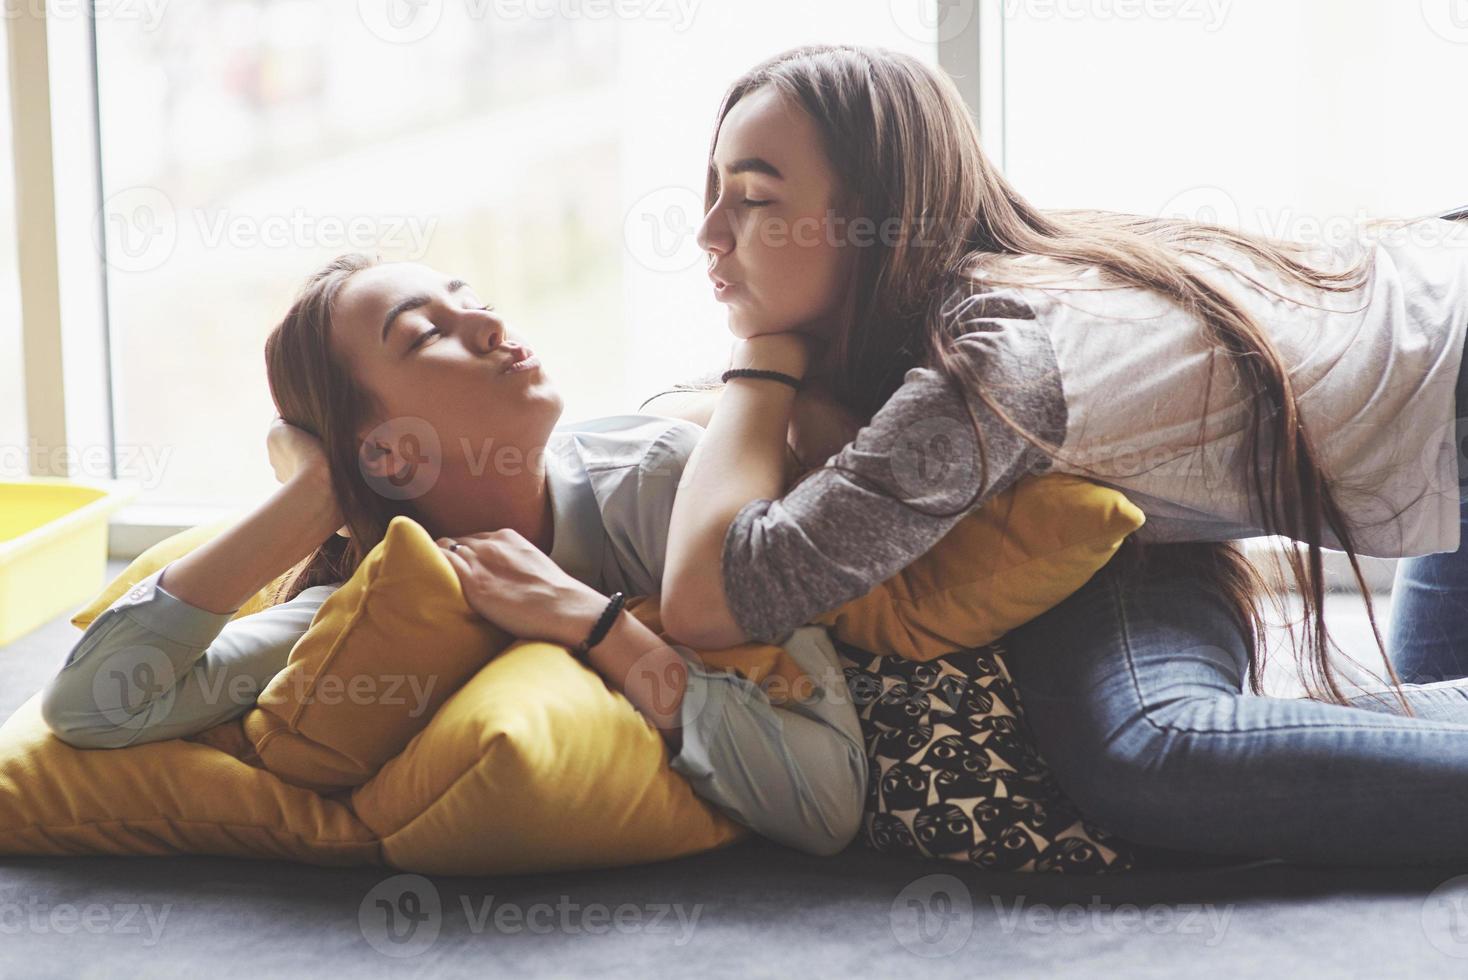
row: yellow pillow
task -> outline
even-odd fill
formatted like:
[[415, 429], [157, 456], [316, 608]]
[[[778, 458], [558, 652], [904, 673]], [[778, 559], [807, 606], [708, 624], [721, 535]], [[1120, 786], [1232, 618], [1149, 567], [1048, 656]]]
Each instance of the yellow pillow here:
[[117, 749], [78, 750], [52, 735], [41, 716], [39, 691], [0, 726], [0, 855], [72, 855], [95, 854], [152, 856], [199, 854], [296, 861], [321, 865], [379, 865], [383, 860], [378, 836], [357, 817], [348, 804], [285, 783], [214, 748], [178, 738]]
[[362, 784], [408, 744], [446, 700], [514, 638], [476, 613], [466, 602], [458, 576], [425, 529], [407, 517], [393, 517], [384, 536], [349, 579], [322, 603], [306, 632], [291, 650], [286, 667], [271, 680], [243, 720], [243, 730], [263, 765], [290, 783], [326, 792]]
[[700, 852], [745, 838], [751, 832], [697, 796], [684, 778], [669, 768], [665, 741], [634, 706], [558, 645], [521, 641], [494, 658], [444, 704], [401, 754], [388, 761], [374, 778], [350, 793], [351, 809], [380, 838], [385, 860], [397, 867], [426, 873], [496, 874], [635, 864]]
[[924, 660], [985, 645], [1043, 613], [1073, 594], [1110, 560], [1125, 538], [1143, 524], [1146, 516], [1119, 491], [1067, 474], [1047, 474], [1023, 479], [956, 524], [931, 550], [872, 591], [818, 617], [814, 622], [829, 626], [839, 639], [868, 652]]

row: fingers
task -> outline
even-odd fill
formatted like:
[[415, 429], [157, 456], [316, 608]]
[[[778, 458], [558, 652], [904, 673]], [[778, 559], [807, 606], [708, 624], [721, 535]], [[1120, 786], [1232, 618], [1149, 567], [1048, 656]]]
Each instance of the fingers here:
[[455, 567], [466, 570], [468, 566], [467, 558], [464, 552], [472, 553], [472, 549], [454, 537], [442, 537], [435, 539], [435, 543]]

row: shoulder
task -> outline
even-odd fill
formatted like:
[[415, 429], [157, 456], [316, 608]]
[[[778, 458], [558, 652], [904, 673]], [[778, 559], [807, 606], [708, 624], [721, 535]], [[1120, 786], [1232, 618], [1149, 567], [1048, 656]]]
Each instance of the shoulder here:
[[941, 380], [956, 383], [974, 409], [986, 411], [989, 398], [1001, 404], [1008, 415], [1025, 427], [1058, 442], [1066, 428], [1068, 412], [1057, 347], [1052, 336], [1054, 300], [1046, 290], [1028, 285], [993, 284], [982, 278], [958, 280], [944, 291], [940, 311], [944, 340], [960, 364], [957, 377], [933, 365], [908, 372], [907, 383], [918, 388]]

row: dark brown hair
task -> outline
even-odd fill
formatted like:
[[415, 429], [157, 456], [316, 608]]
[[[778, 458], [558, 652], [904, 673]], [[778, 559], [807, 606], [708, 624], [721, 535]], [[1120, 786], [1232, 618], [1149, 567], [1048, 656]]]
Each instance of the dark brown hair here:
[[358, 430], [376, 407], [374, 397], [357, 382], [330, 343], [333, 303], [342, 286], [354, 273], [377, 264], [378, 258], [360, 253], [340, 255], [308, 278], [283, 318], [267, 337], [264, 352], [269, 389], [280, 417], [320, 438], [328, 457], [333, 489], [352, 537], [333, 535], [283, 576], [271, 602], [285, 602], [311, 586], [344, 582], [352, 575], [370, 551], [383, 538], [392, 516], [414, 514], [406, 501], [395, 500], [374, 491], [363, 478], [359, 464]]
[[[1302, 424], [1295, 391], [1279, 350], [1248, 310], [1181, 260], [1198, 257], [1268, 287], [1218, 258], [1218, 246], [1319, 292], [1350, 292], [1369, 280], [1372, 265], [1365, 257], [1346, 270], [1319, 270], [1303, 260], [1308, 245], [1242, 233], [1213, 224], [1094, 210], [1038, 210], [1021, 197], [983, 153], [977, 128], [951, 79], [911, 56], [878, 48], [816, 44], [793, 49], [758, 65], [731, 85], [720, 108], [709, 155], [705, 210], [712, 210], [719, 191], [712, 149], [727, 113], [746, 96], [769, 85], [814, 120], [839, 181], [840, 216], [909, 230], [857, 250], [849, 308], [853, 314], [831, 341], [835, 376], [828, 380], [836, 400], [859, 420], [868, 420], [895, 393], [908, 369], [922, 365], [939, 370], [962, 390], [971, 392], [1017, 433], [1058, 460], [1060, 447], [1024, 430], [971, 375], [971, 368], [951, 347], [951, 329], [939, 312], [955, 290], [982, 278], [987, 284], [1035, 284], [1034, 268], [1068, 271], [1094, 266], [1110, 288], [1141, 287], [1168, 298], [1200, 319], [1217, 348], [1237, 369], [1255, 404], [1246, 444], [1251, 484], [1272, 532], [1293, 538], [1285, 552], [1312, 627], [1296, 652], [1306, 689], [1316, 699], [1345, 703], [1331, 660], [1324, 614], [1322, 529], [1329, 526], [1347, 553], [1392, 684], [1410, 714], [1382, 641], [1349, 528]], [[1132, 534], [1115, 560], [1134, 570], [1147, 562], [1146, 549], [1178, 571], [1194, 574], [1224, 597], [1248, 645], [1252, 690], [1262, 693], [1263, 595], [1282, 588], [1282, 573], [1268, 582], [1234, 541], [1148, 547]], [[1256, 450], [1266, 420], [1273, 436], [1270, 458], [1261, 464]], [[981, 473], [986, 473], [982, 431], [969, 408], [978, 436]], [[985, 475], [970, 503], [957, 513], [967, 512], [989, 481]]]

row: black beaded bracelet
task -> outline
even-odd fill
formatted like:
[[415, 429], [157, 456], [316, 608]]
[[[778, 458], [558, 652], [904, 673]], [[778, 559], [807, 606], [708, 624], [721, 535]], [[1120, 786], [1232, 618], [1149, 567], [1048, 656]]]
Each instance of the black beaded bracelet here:
[[780, 372], [758, 369], [731, 369], [723, 373], [721, 380], [726, 383], [732, 378], [740, 377], [765, 379], [779, 381], [789, 385], [798, 391], [802, 388], [804, 382], [794, 377]]
[[586, 639], [572, 648], [573, 657], [584, 662], [589, 650], [604, 639], [624, 606], [626, 598], [625, 593], [618, 591], [611, 596], [607, 605]]

